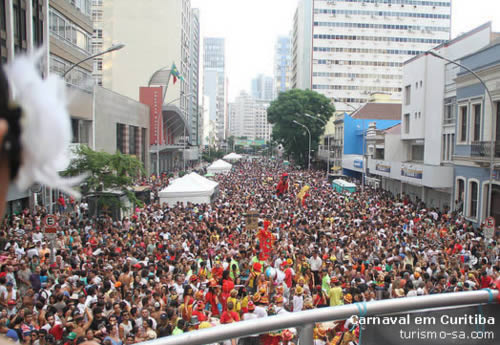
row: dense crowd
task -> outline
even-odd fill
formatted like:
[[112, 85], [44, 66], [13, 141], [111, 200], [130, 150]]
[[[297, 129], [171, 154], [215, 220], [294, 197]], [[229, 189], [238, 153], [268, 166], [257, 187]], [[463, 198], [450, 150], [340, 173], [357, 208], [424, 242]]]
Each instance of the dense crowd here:
[[[130, 344], [228, 323], [309, 309], [366, 301], [488, 288], [499, 278], [499, 245], [493, 240], [486, 240], [459, 214], [426, 208], [424, 204], [410, 202], [404, 195], [396, 196], [369, 188], [351, 194], [334, 192], [322, 172], [288, 169], [288, 187], [277, 187], [286, 167], [270, 161], [238, 163], [230, 174], [214, 177], [219, 183], [217, 200], [207, 205], [160, 205], [157, 199], [120, 221], [88, 217], [88, 204], [61, 200], [58, 214], [60, 225], [55, 244], [55, 260], [51, 263], [50, 248], [41, 230], [45, 209], [7, 216], [3, 222], [0, 235], [0, 332], [20, 343], [36, 345], [77, 344], [88, 341], [109, 345]], [[318, 325], [314, 332], [316, 344], [348, 345], [357, 342], [358, 330], [354, 319], [349, 319], [327, 327]], [[243, 344], [288, 344], [296, 340], [296, 331], [290, 330], [240, 339]], [[259, 234], [265, 223], [272, 235], [269, 252], [264, 252]], [[258, 217], [257, 229], [250, 229], [247, 214], [254, 210]], [[296, 198], [304, 186], [308, 186], [306, 197]], [[161, 179], [155, 179], [153, 186], [163, 185]]]

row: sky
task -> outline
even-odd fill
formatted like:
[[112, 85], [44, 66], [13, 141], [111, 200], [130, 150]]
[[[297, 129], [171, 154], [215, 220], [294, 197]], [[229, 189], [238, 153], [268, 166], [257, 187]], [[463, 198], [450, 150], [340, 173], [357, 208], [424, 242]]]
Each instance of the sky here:
[[[286, 35], [291, 32], [294, 15], [298, 0], [191, 0], [192, 7], [200, 9], [201, 37], [224, 37], [226, 41], [226, 70], [229, 86], [229, 100], [231, 101], [243, 90], [250, 91], [250, 84], [252, 79], [259, 74], [273, 75], [274, 44], [279, 35]], [[492, 21], [494, 31], [500, 32], [500, 0], [452, 0], [452, 37], [468, 31], [488, 21]], [[204, 54], [202, 41], [200, 55]]]

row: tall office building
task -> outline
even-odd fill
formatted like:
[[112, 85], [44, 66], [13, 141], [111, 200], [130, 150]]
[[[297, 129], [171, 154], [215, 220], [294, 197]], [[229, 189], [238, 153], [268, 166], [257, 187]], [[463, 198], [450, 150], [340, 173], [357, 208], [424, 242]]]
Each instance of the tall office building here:
[[276, 98], [280, 92], [284, 92], [290, 89], [291, 65], [291, 41], [289, 36], [279, 36], [276, 42], [274, 56], [274, 74], [275, 94]]
[[[197, 56], [191, 55], [200, 53], [192, 39], [199, 40], [198, 27], [198, 20], [192, 18], [193, 11], [190, 0], [151, 0], [145, 1], [123, 0], [94, 1], [93, 16], [95, 23], [96, 51], [108, 48], [117, 43], [126, 44], [122, 50], [107, 54], [102, 57], [102, 65], [97, 59], [95, 75], [97, 84], [101, 84], [105, 88], [150, 106], [150, 128], [149, 143], [155, 171], [166, 171], [175, 168], [183, 168], [197, 159], [196, 149], [190, 149], [190, 144], [196, 144], [197, 93], [198, 73]], [[174, 78], [169, 74], [173, 63], [182, 77], [174, 83]], [[168, 88], [164, 90], [169, 79]]]
[[[103, 50], [103, 0], [93, 0], [91, 9], [92, 11], [93, 30], [92, 43], [92, 53], [97, 53]], [[103, 56], [98, 57], [94, 58], [93, 74], [94, 80], [96, 85], [102, 86], [103, 68]]]
[[219, 143], [226, 139], [227, 119], [227, 90], [225, 70], [225, 38], [220, 38], [206, 37], [203, 44], [204, 54], [204, 81], [203, 85], [204, 95], [208, 97], [209, 101], [209, 121], [215, 124], [215, 133], [210, 133], [209, 137], [214, 137]]
[[244, 137], [248, 140], [254, 141], [259, 140], [269, 141], [272, 130], [272, 128], [267, 119], [267, 109], [269, 106], [269, 102], [255, 99], [243, 90], [236, 98], [234, 102], [229, 104], [230, 128], [230, 135], [239, 138]]
[[259, 100], [266, 101], [270, 101], [274, 99], [274, 81], [272, 77], [266, 76], [261, 74], [252, 80], [251, 85], [251, 95], [254, 99]]
[[[164, 102], [178, 107], [182, 116], [187, 118], [190, 85], [189, 84], [191, 6], [189, 0], [172, 0], [168, 1], [158, 0], [141, 1], [129, 0], [104, 0], [102, 4], [102, 45], [98, 49], [105, 49], [117, 43], [122, 43], [127, 46], [121, 51], [104, 55], [102, 61], [102, 86], [136, 100], [139, 100], [139, 87], [148, 85], [151, 77], [157, 70], [164, 68], [169, 69], [174, 62], [184, 80], [179, 80], [174, 84], [171, 77]], [[101, 15], [96, 11], [94, 19]], [[96, 35], [101, 35], [97, 30]]]
[[189, 82], [189, 90], [188, 117], [188, 123], [191, 128], [190, 135], [190, 143], [197, 146], [201, 143], [201, 135], [199, 130], [200, 126], [199, 101], [199, 69], [200, 55], [199, 57], [200, 49], [200, 13], [199, 9], [191, 9], [190, 42], [189, 40], [190, 47]]
[[392, 93], [393, 98], [401, 99], [402, 83], [402, 64], [408, 59], [450, 39], [451, 13], [451, 0], [433, 1], [391, 0], [300, 0], [294, 19], [292, 58], [292, 88], [311, 89], [338, 100], [335, 105], [338, 111], [349, 111], [350, 107], [345, 102], [356, 107], [367, 102], [371, 93], [376, 92]]

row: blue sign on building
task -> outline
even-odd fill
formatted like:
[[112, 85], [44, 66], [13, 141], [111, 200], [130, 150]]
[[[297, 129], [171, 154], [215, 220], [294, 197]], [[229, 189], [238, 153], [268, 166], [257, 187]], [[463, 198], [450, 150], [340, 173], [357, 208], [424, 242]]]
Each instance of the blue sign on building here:
[[356, 159], [358, 160], [354, 160], [353, 166], [356, 168], [362, 169], [363, 167], [363, 161], [361, 160]]
[[392, 168], [388, 165], [380, 164], [376, 164], [376, 170], [381, 172], [390, 173], [391, 169]]
[[422, 179], [423, 175], [423, 171], [421, 170], [414, 169], [403, 167], [401, 169], [401, 175], [407, 177], [418, 179]]

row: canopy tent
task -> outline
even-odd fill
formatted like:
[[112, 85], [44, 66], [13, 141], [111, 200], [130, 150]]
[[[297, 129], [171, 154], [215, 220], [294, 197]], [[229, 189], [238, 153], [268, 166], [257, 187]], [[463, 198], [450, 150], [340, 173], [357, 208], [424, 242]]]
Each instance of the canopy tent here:
[[228, 154], [223, 157], [224, 160], [231, 161], [237, 161], [241, 160], [243, 156], [238, 154], [234, 152]]
[[201, 184], [211, 188], [215, 190], [218, 185], [218, 183], [214, 181], [208, 179], [194, 172], [191, 173], [187, 175], [193, 178], [193, 179]]
[[166, 203], [170, 206], [172, 206], [179, 202], [185, 203], [190, 202], [195, 204], [210, 203], [215, 194], [218, 183], [206, 179], [208, 182], [200, 180], [205, 178], [198, 175], [199, 178], [195, 177], [191, 173], [180, 178], [173, 180], [171, 184], [159, 192], [160, 203]]
[[228, 163], [221, 159], [219, 159], [213, 163], [207, 168], [207, 172], [209, 173], [220, 174], [228, 174], [232, 167], [233, 166], [229, 163]]

